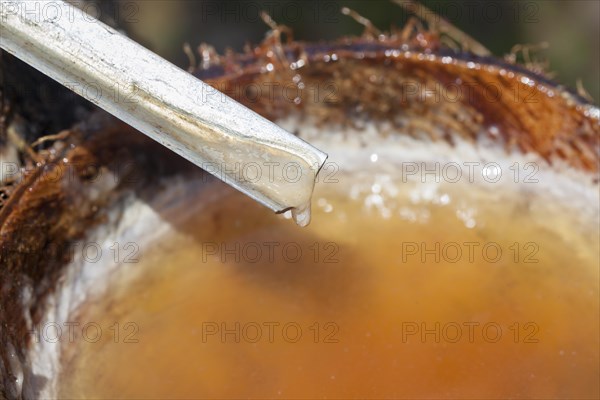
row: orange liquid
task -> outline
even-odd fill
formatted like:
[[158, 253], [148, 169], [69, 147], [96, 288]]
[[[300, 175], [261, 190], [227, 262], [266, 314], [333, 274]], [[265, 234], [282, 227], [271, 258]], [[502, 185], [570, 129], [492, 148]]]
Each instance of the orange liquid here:
[[528, 397], [597, 398], [599, 394], [599, 311], [598, 231], [576, 226], [567, 213], [552, 215], [553, 230], [548, 228], [545, 210], [527, 209], [520, 202], [481, 195], [471, 186], [445, 185], [433, 201], [415, 201], [402, 193], [389, 200], [387, 213], [364, 204], [377, 204], [377, 197], [349, 199], [335, 184], [318, 188], [313, 199], [313, 222], [304, 230], [218, 183], [220, 197], [178, 228], [182, 232], [147, 250], [142, 247], [137, 268], [144, 268], [144, 277], [126, 289], [115, 287], [108, 295], [81, 310], [80, 323], [95, 322], [104, 330], [98, 343], [77, 339], [65, 353], [59, 396], [84, 398], [485, 398]]

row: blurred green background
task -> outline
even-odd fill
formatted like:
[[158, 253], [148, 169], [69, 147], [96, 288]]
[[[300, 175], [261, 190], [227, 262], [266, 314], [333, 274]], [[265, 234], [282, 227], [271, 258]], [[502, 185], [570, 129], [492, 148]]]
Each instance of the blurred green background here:
[[[234, 1], [212, 0], [125, 0], [118, 4], [119, 17], [129, 28], [136, 39], [183, 68], [188, 68], [188, 59], [182, 51], [183, 42], [188, 42], [194, 49], [202, 42], [212, 44], [221, 54], [227, 47], [240, 52], [246, 43], [257, 44], [262, 40], [268, 29], [258, 15], [260, 9], [268, 12], [276, 22], [292, 27], [296, 39], [309, 41], [328, 40], [344, 35], [359, 35], [364, 28], [349, 17], [342, 15], [339, 10], [345, 5], [368, 18], [380, 29], [387, 30], [392, 26], [402, 27], [409, 15], [399, 6], [387, 0], [266, 0]], [[556, 80], [573, 88], [579, 78], [598, 105], [600, 96], [600, 0], [561, 1], [557, 0], [487, 1], [465, 0], [425, 0], [421, 2], [476, 39], [498, 56], [506, 55], [515, 44], [537, 44], [547, 41], [551, 47], [536, 54], [536, 58], [546, 58], [550, 63], [550, 71], [554, 72]]]

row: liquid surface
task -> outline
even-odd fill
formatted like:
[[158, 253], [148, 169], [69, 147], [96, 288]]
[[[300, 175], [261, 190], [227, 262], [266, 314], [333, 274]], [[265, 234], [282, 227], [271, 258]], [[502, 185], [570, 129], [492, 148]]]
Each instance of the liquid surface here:
[[[128, 267], [144, 269], [143, 278], [125, 291], [116, 287], [100, 300], [81, 310], [79, 325], [94, 323], [103, 330], [98, 341], [76, 338], [63, 354], [60, 398], [400, 398], [596, 398], [599, 394], [599, 311], [598, 233], [575, 225], [568, 213], [553, 213], [550, 225], [546, 209], [533, 207], [522, 197], [506, 198], [502, 191], [479, 189], [472, 185], [406, 185], [398, 193], [385, 189], [395, 186], [369, 182], [349, 189], [340, 182], [319, 184], [313, 198], [313, 223], [303, 230], [222, 184], [194, 217], [176, 226], [179, 233], [148, 249], [140, 244], [139, 263]], [[88, 337], [95, 338], [97, 329], [89, 329]]]

